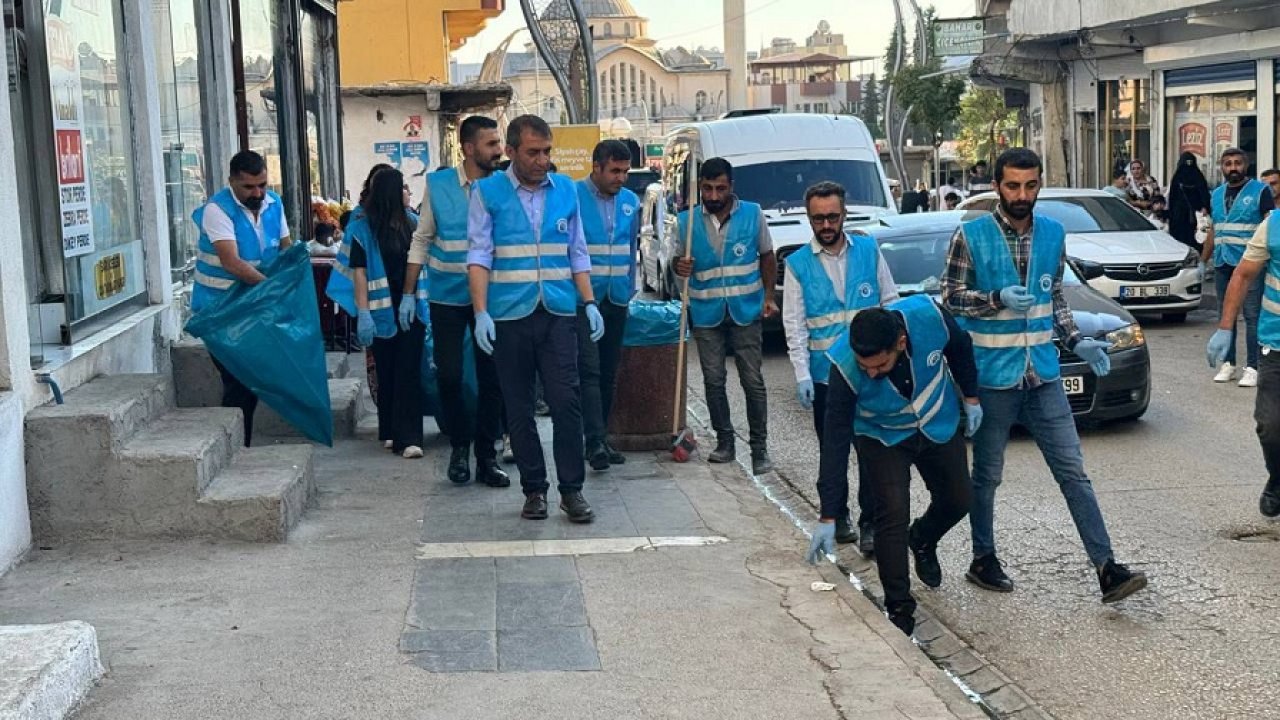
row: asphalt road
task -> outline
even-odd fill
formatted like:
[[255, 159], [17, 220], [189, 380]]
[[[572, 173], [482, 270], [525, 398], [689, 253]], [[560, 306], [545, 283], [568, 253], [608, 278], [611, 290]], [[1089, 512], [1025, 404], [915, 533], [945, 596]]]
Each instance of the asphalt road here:
[[[1257, 499], [1266, 475], [1251, 421], [1255, 391], [1212, 382], [1203, 357], [1213, 314], [1202, 309], [1181, 325], [1143, 321], [1153, 362], [1153, 394], [1149, 412], [1137, 423], [1082, 430], [1085, 459], [1105, 516], [1118, 560], [1150, 575], [1149, 589], [1116, 606], [1102, 606], [1096, 579], [1054, 481], [1030, 437], [1019, 433], [1009, 445], [996, 514], [998, 552], [1018, 589], [1009, 596], [984, 592], [962, 579], [970, 558], [969, 524], [964, 520], [941, 544], [944, 584], [934, 591], [916, 584], [915, 593], [923, 605], [1058, 718], [1259, 718], [1280, 716], [1280, 686], [1275, 681], [1280, 655], [1276, 617], [1280, 602], [1280, 528], [1257, 512]], [[794, 399], [794, 380], [780, 335], [766, 342], [765, 376], [769, 387], [771, 452], [781, 474], [814, 503], [818, 448], [809, 416]], [[745, 415], [735, 373], [728, 378], [735, 422], [746, 434]], [[913, 494], [915, 516], [922, 512], [926, 495], [917, 479]], [[690, 365], [691, 389], [702, 395], [696, 357]]]

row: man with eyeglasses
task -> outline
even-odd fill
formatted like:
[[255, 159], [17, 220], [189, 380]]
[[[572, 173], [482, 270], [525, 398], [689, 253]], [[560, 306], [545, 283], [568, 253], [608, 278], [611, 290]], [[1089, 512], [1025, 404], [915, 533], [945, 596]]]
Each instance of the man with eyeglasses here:
[[[787, 258], [784, 276], [782, 320], [797, 385], [797, 397], [802, 407], [813, 412], [814, 427], [820, 444], [823, 440], [830, 362], [826, 354], [859, 311], [891, 302], [899, 298], [896, 285], [874, 238], [864, 234], [848, 234], [844, 232], [846, 190], [839, 183], [822, 181], [810, 187], [804, 196], [814, 239]], [[857, 534], [853, 531], [848, 512], [847, 483], [835, 517], [836, 541], [842, 543], [859, 542], [859, 551], [866, 557], [874, 551], [871, 487], [860, 459], [858, 495], [859, 514]]]

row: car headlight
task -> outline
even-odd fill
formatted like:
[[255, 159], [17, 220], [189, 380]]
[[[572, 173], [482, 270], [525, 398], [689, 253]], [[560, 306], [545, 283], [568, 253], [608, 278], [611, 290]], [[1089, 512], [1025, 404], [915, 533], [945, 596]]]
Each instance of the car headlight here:
[[1139, 347], [1145, 345], [1145, 337], [1142, 329], [1139, 324], [1135, 323], [1110, 332], [1105, 335], [1106, 339], [1112, 346], [1108, 352], [1117, 352]]
[[1189, 250], [1187, 255], [1182, 263], [1182, 268], [1195, 268], [1199, 266], [1200, 260], [1200, 255], [1195, 249]]

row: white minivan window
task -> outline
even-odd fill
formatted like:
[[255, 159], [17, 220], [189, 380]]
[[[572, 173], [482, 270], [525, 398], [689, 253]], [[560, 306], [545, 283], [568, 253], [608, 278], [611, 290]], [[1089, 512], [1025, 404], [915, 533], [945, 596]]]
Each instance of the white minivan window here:
[[847, 204], [887, 207], [878, 164], [871, 161], [845, 160], [821, 160], [807, 159], [771, 162], [734, 167], [733, 183], [735, 194], [742, 198], [760, 204], [765, 210], [784, 210], [790, 208], [803, 207], [805, 190], [813, 184], [823, 181], [834, 181], [845, 187]]

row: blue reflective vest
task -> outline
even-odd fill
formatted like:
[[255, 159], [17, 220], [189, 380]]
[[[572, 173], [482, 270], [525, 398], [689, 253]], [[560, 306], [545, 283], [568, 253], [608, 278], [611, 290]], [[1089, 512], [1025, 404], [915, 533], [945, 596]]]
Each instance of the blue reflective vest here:
[[[358, 229], [363, 237], [372, 237], [372, 232], [367, 222], [363, 207], [357, 206], [352, 213], [325, 289], [326, 295], [353, 319], [359, 314], [354, 295], [354, 272], [350, 265], [351, 244], [354, 238], [353, 231], [357, 229], [357, 222], [363, 223]], [[419, 272], [415, 293], [416, 317], [425, 325], [428, 321], [429, 316], [427, 272], [425, 268]], [[385, 281], [385, 272], [382, 268], [382, 260], [379, 251], [370, 252], [370, 243], [362, 242], [366, 257], [366, 283], [371, 303], [373, 296], [373, 261], [369, 256], [377, 253], [379, 272]], [[405, 210], [411, 221], [416, 225], [418, 219], [416, 213]], [[379, 331], [377, 336], [390, 338]]]
[[428, 175], [428, 201], [436, 227], [436, 235], [429, 248], [427, 267], [432, 302], [445, 305], [464, 306], [471, 304], [466, 257], [468, 249], [468, 198], [460, 182], [457, 168], [444, 168]]
[[1034, 215], [1030, 259], [1026, 281], [1022, 279], [1015, 265], [1003, 232], [992, 214], [963, 223], [963, 231], [968, 244], [976, 277], [976, 286], [969, 289], [997, 294], [1005, 287], [1025, 284], [1035, 303], [1025, 314], [1004, 309], [985, 317], [957, 316], [957, 323], [971, 334], [982, 387], [996, 389], [1014, 388], [1024, 379], [1029, 363], [1039, 379], [1046, 382], [1059, 379], [1060, 371], [1057, 348], [1053, 344], [1054, 327], [1053, 322], [1052, 291], [1065, 248], [1065, 230], [1056, 220], [1040, 215]]
[[636, 226], [640, 217], [638, 196], [624, 186], [614, 198], [614, 223], [612, 236], [606, 231], [604, 219], [599, 210], [597, 198], [587, 179], [577, 182], [581, 219], [592, 266], [591, 274], [594, 298], [599, 302], [608, 301], [620, 306], [627, 306], [634, 292], [633, 279], [634, 253], [633, 240], [636, 236]]
[[1273, 219], [1268, 222], [1267, 244], [1270, 254], [1266, 269], [1258, 330], [1259, 344], [1274, 350], [1280, 350], [1280, 221]]
[[948, 442], [957, 430], [960, 419], [960, 400], [943, 351], [949, 340], [949, 333], [940, 310], [928, 295], [918, 294], [889, 303], [885, 308], [899, 313], [904, 321], [910, 346], [910, 363], [912, 375], [912, 397], [905, 398], [887, 377], [870, 378], [857, 363], [847, 331], [840, 336], [828, 354], [831, 362], [857, 395], [857, 406], [854, 422], [855, 434], [873, 438], [892, 448], [918, 432], [939, 445]]
[[483, 204], [492, 219], [493, 255], [488, 294], [488, 309], [494, 320], [515, 320], [530, 315], [541, 303], [549, 313], [570, 317], [576, 313], [578, 296], [573, 281], [569, 254], [570, 224], [578, 210], [577, 195], [572, 178], [555, 172], [548, 176], [550, 182], [544, 187], [543, 222], [538, 229], [531, 225], [511, 179], [505, 172], [477, 181]]
[[1262, 219], [1259, 207], [1262, 192], [1267, 189], [1267, 184], [1252, 178], [1241, 188], [1228, 212], [1225, 205], [1226, 185], [1221, 185], [1214, 190], [1211, 199], [1211, 207], [1214, 232], [1214, 248], [1212, 261], [1215, 266], [1237, 266], [1243, 257], [1245, 247], [1255, 232]]
[[[229, 188], [224, 188], [210, 199], [210, 203], [216, 204], [233, 223], [239, 258], [254, 267], [273, 261], [279, 253], [279, 239], [285, 227], [283, 204], [278, 195], [269, 191], [260, 212], [260, 220], [265, 238], [261, 242], [252, 223], [246, 216]], [[203, 218], [206, 206], [201, 206], [193, 212], [192, 218], [200, 232], [191, 303], [191, 312], [198, 312], [226, 292], [238, 279], [223, 268], [212, 241], [204, 231]]]
[[796, 279], [802, 289], [809, 337], [809, 364], [811, 379], [816, 383], [826, 383], [830, 372], [830, 362], [825, 354], [848, 329], [849, 324], [860, 310], [879, 305], [881, 291], [878, 278], [879, 250], [876, 242], [871, 236], [846, 234], [848, 244], [845, 260], [847, 265], [843, 301], [837, 295], [833, 284], [823, 267], [816, 241], [811, 241], [810, 246], [788, 255], [785, 267]]
[[[749, 325], [760, 319], [763, 309], [764, 293], [759, 265], [758, 243], [760, 208], [757, 204], [738, 200], [727, 221], [729, 227], [723, 246], [718, 254], [708, 239], [700, 204], [692, 209], [697, 221], [693, 223], [692, 242], [693, 273], [689, 279], [689, 300], [691, 319], [694, 327], [715, 327], [724, 322], [726, 310], [733, 322], [741, 326]], [[678, 215], [678, 238], [684, 238], [690, 213], [688, 209]]]

